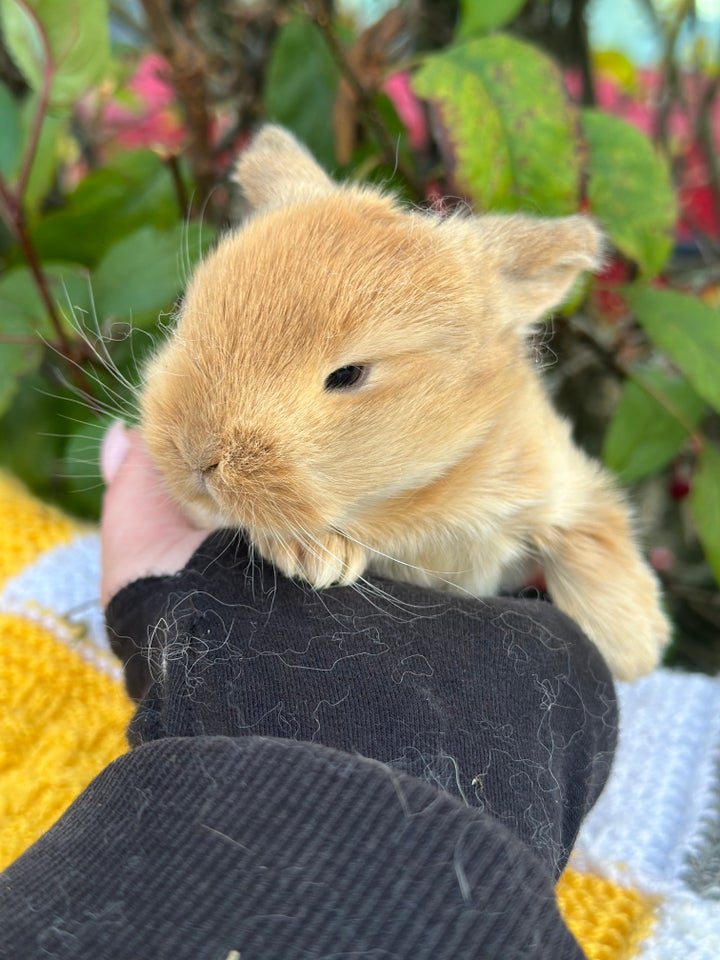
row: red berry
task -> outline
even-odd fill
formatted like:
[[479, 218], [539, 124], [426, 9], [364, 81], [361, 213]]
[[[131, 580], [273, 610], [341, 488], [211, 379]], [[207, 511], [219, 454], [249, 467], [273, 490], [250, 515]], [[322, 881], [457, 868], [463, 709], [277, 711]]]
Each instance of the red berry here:
[[673, 498], [677, 500], [685, 499], [690, 492], [691, 486], [688, 478], [680, 476], [674, 476], [671, 481], [670, 486], [670, 493]]

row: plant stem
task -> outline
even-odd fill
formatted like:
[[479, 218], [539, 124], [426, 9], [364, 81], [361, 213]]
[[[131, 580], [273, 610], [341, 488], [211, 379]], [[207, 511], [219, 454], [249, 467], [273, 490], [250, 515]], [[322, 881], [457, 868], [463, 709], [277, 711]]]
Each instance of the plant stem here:
[[14, 222], [14, 226], [17, 237], [44, 304], [48, 312], [49, 317], [62, 348], [62, 353], [69, 359], [76, 360], [76, 352], [63, 327], [46, 277], [44, 273], [38, 256], [27, 229], [22, 209], [18, 207]]
[[210, 139], [210, 113], [208, 105], [205, 58], [196, 45], [176, 26], [166, 0], [141, 0], [153, 42], [170, 66], [174, 86], [184, 112], [190, 136], [188, 156], [197, 186], [200, 205], [211, 196], [216, 177], [215, 160]]
[[17, 0], [35, 27], [42, 47], [44, 57], [43, 80], [37, 109], [34, 116], [27, 144], [24, 151], [17, 184], [13, 191], [0, 175], [0, 196], [7, 210], [9, 225], [16, 235], [58, 338], [63, 354], [70, 359], [75, 359], [73, 346], [63, 328], [45, 275], [27, 229], [23, 206], [23, 202], [40, 137], [42, 127], [50, 100], [50, 94], [55, 71], [52, 59], [52, 53], [46, 31], [35, 10], [24, 0]]
[[0, 174], [0, 198], [5, 209], [4, 219], [17, 238], [56, 333], [63, 352], [69, 359], [75, 359], [73, 347], [61, 323], [54, 300], [50, 291], [47, 279], [42, 269], [39, 258], [27, 229], [22, 204], [13, 193], [4, 178]]
[[[86, 397], [90, 406], [97, 413], [101, 411], [88, 377], [81, 365], [83, 357], [81, 346], [71, 341], [64, 328], [38, 255], [27, 228], [23, 207], [19, 194], [15, 195], [0, 173], [0, 199], [3, 209], [3, 218], [18, 240], [57, 337], [57, 342], [51, 345], [69, 364], [76, 383]], [[4, 337], [4, 342], [14, 342]]]
[[[102, 412], [89, 379], [81, 365], [83, 354], [80, 344], [74, 344], [68, 336], [64, 328], [39, 258], [27, 228], [21, 203], [12, 193], [0, 174], [0, 197], [7, 210], [6, 222], [15, 235], [22, 250], [58, 340], [53, 346], [69, 365], [76, 383], [86, 397], [91, 408], [97, 413]], [[5, 342], [14, 342], [4, 338]]]
[[333, 30], [329, 17], [319, 0], [306, 0], [306, 5], [312, 20], [319, 29], [338, 68], [353, 92], [359, 109], [364, 116], [367, 125], [373, 132], [378, 141], [384, 159], [387, 164], [398, 171], [419, 198], [425, 198], [425, 185], [418, 181], [412, 172], [403, 167], [398, 159], [396, 147], [376, 110], [373, 97], [363, 85], [351, 66], [338, 39]]
[[[668, 125], [673, 104], [673, 94], [684, 107], [683, 92], [677, 64], [675, 60], [675, 50], [682, 26], [687, 16], [694, 10], [695, 0], [681, 0], [676, 13], [668, 28], [664, 32], [664, 47], [660, 71], [660, 85], [658, 91], [658, 110], [655, 127], [655, 139], [662, 147], [664, 152], [668, 155]], [[661, 31], [660, 20], [656, 18], [656, 24]]]
[[579, 59], [579, 67], [582, 78], [582, 104], [591, 107], [596, 106], [595, 81], [593, 72], [592, 59], [586, 17], [586, 9], [588, 5], [588, 0], [580, 0], [572, 4], [569, 18], [568, 31], [575, 42], [576, 52]]
[[698, 108], [697, 123], [697, 137], [705, 156], [716, 215], [720, 223], [720, 158], [715, 147], [713, 125], [713, 107], [716, 99], [720, 93], [720, 73], [717, 73], [708, 83], [704, 91]]
[[49, 104], [51, 91], [55, 70], [52, 58], [52, 52], [47, 34], [43, 24], [32, 7], [23, 0], [18, 0], [19, 4], [33, 23], [37, 32], [42, 47], [44, 59], [43, 78], [37, 109], [34, 116], [27, 144], [24, 152], [15, 195], [19, 198], [24, 197], [38, 146], [43, 124]]
[[189, 216], [190, 212], [190, 203], [182, 176], [177, 155], [172, 154], [165, 157], [163, 161], [170, 174], [180, 215], [183, 220]]
[[15, 199], [1, 172], [0, 174], [0, 216], [6, 223], [11, 230], [13, 230], [16, 205]]
[[665, 396], [636, 373], [633, 368], [620, 360], [616, 354], [609, 350], [601, 343], [585, 328], [577, 324], [570, 322], [570, 328], [575, 335], [586, 344], [620, 380], [631, 380], [653, 399], [675, 420], [685, 429], [689, 437], [699, 450], [707, 443], [706, 438], [700, 433], [671, 405]]

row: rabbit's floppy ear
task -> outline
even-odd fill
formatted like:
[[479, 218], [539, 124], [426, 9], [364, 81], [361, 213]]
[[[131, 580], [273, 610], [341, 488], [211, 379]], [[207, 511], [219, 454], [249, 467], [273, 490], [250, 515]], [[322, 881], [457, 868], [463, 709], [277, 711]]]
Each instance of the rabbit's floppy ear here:
[[477, 219], [484, 262], [492, 264], [500, 281], [506, 313], [516, 324], [525, 325], [534, 322], [566, 299], [574, 282], [582, 271], [595, 270], [602, 266], [605, 243], [603, 235], [591, 218], [581, 215], [550, 219], [530, 217], [522, 214], [481, 216]]
[[306, 148], [302, 145], [287, 131], [280, 126], [268, 125], [260, 130], [251, 143], [239, 156], [234, 169], [233, 178], [240, 186], [247, 204], [252, 211], [272, 208], [309, 199], [332, 191], [335, 186]]

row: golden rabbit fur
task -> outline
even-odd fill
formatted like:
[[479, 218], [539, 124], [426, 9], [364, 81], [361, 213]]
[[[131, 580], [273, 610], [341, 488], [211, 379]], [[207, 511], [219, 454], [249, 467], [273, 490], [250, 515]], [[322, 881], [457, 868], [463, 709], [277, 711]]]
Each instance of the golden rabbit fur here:
[[[595, 640], [617, 678], [632, 678], [654, 667], [669, 636], [656, 581], [635, 545], [627, 507], [608, 474], [572, 444], [569, 426], [550, 405], [525, 341], [531, 325], [564, 299], [580, 271], [596, 268], [602, 256], [602, 236], [589, 218], [538, 219], [523, 215], [439, 216], [405, 208], [375, 188], [334, 184], [290, 133], [268, 125], [241, 156], [235, 173], [252, 213], [242, 227], [224, 238], [193, 274], [175, 331], [148, 367], [142, 399], [143, 430], [150, 449], [174, 495], [213, 524], [242, 528], [261, 553], [287, 575], [302, 577], [318, 587], [353, 582], [368, 569], [396, 578], [481, 595], [522, 584], [530, 568], [541, 566], [552, 598]], [[347, 367], [360, 369], [360, 382], [332, 389], [328, 375]]]

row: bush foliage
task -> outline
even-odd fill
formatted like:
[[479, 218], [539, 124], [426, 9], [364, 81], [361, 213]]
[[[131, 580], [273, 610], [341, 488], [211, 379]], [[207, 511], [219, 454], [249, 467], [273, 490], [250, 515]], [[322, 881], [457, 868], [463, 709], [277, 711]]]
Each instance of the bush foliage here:
[[233, 198], [225, 187], [227, 166], [259, 122], [267, 118], [289, 126], [338, 177], [380, 179], [410, 201], [445, 208], [468, 202], [476, 211], [520, 209], [550, 216], [587, 210], [601, 222], [613, 248], [606, 272], [586, 282], [554, 323], [561, 363], [549, 375], [578, 424], [579, 438], [639, 492], [655, 561], [676, 604], [689, 602], [711, 635], [719, 632], [715, 581], [720, 581], [720, 176], [716, 159], [720, 143], [719, 62], [699, 41], [683, 61], [677, 38], [692, 25], [692, 3], [647, 4], [665, 41], [665, 60], [654, 74], [637, 70], [617, 52], [588, 51], [582, 0], [567, 4], [577, 34], [563, 50], [550, 0], [493, 0], [447, 3], [444, 19], [430, 23], [433, 4], [399, 5], [365, 28], [330, 2], [274, 0], [229, 4], [143, 0], [141, 21], [134, 5], [96, 0], [0, 0], [0, 428], [2, 461], [38, 491], [81, 515], [96, 516], [100, 487], [96, 464], [97, 442], [109, 417], [132, 418], [139, 366], [168, 319], [192, 265], [229, 221]]

